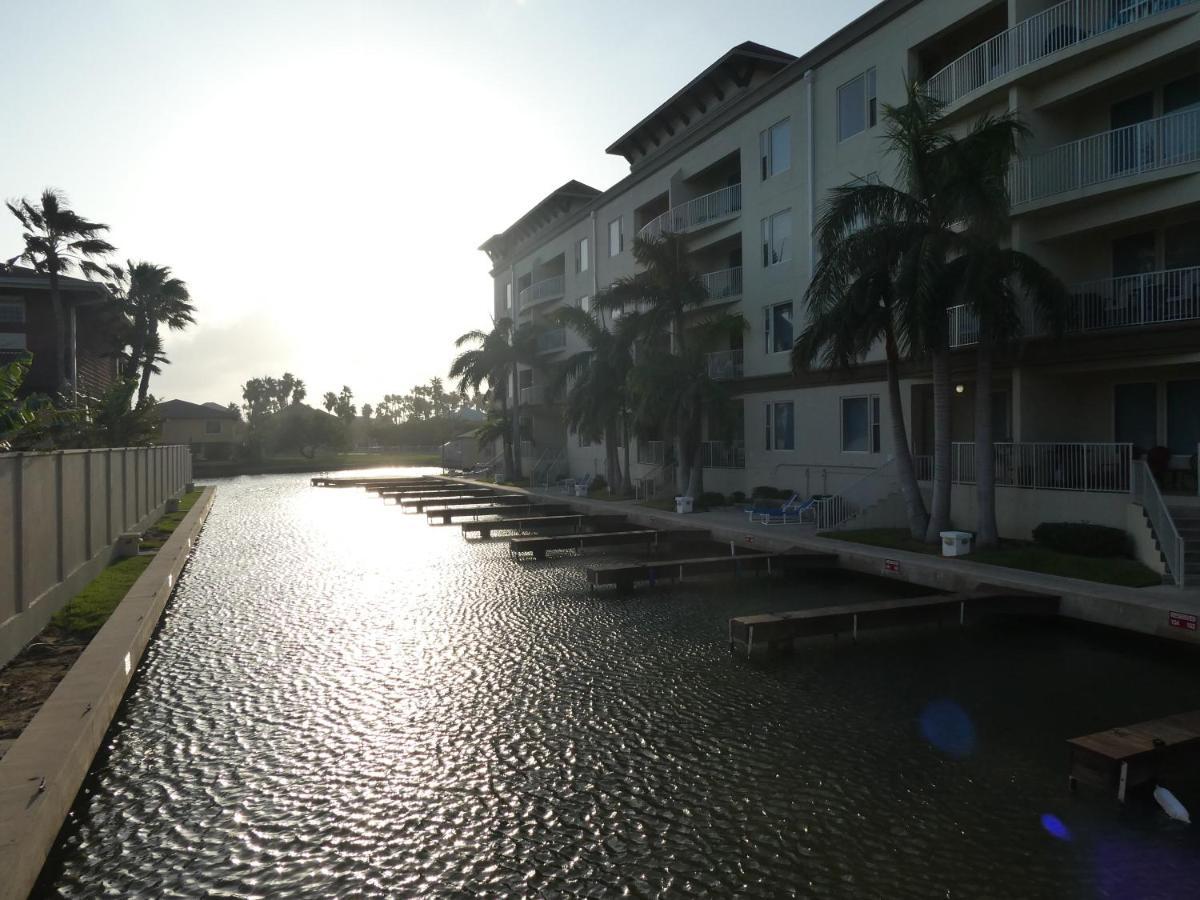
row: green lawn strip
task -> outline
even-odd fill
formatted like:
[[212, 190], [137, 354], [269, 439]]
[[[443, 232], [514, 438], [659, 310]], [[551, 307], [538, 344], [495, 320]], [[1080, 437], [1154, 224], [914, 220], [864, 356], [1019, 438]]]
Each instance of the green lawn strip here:
[[[155, 555], [141, 555], [115, 560], [94, 579], [62, 609], [52, 617], [51, 624], [75, 636], [89, 638], [99, 630], [153, 559]], [[141, 550], [158, 550], [183, 520], [203, 492], [198, 490], [184, 495], [181, 499], [179, 511], [166, 514], [148, 529], [140, 545]]]
[[[973, 551], [965, 560], [983, 564], [1129, 587], [1146, 587], [1162, 584], [1162, 576], [1133, 559], [1090, 557], [1059, 552], [1027, 542], [1005, 540], [999, 548]], [[818, 536], [873, 546], [934, 555], [940, 554], [940, 545], [915, 541], [905, 529], [868, 529], [859, 531], [825, 532]]]

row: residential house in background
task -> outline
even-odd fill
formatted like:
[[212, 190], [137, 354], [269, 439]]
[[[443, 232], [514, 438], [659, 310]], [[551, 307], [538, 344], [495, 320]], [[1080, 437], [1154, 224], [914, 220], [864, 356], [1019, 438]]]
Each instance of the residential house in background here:
[[[1165, 489], [1193, 492], [1200, 417], [1200, 2], [1192, 0], [886, 0], [799, 58], [752, 42], [735, 46], [607, 148], [629, 162], [630, 174], [602, 193], [570, 181], [480, 248], [490, 256], [495, 289], [489, 314], [540, 323], [557, 305], [588, 307], [590, 298], [617, 278], [634, 273], [633, 238], [681, 232], [712, 299], [706, 308], [741, 313], [750, 328], [709, 360], [711, 375], [728, 381], [743, 410], [735, 429], [706, 434], [704, 484], [725, 493], [764, 484], [844, 497], [846, 510], [886, 504], [895, 490], [883, 355], [878, 349], [850, 370], [792, 374], [788, 354], [805, 325], [804, 295], [817, 259], [811, 234], [830, 189], [863, 177], [896, 183], [895, 160], [883, 151], [884, 105], [906, 102], [906, 73], [942, 103], [949, 128], [963, 134], [982, 113], [1017, 112], [1032, 132], [1010, 177], [1013, 246], [1038, 258], [1068, 282], [1072, 298], [1067, 336], [1053, 341], [1031, 317], [1025, 341], [997, 367], [994, 389], [998, 520], [1003, 535], [1025, 539], [1042, 520], [1080, 520], [1145, 529], [1136, 460], [1141, 455], [1161, 460]], [[513, 401], [520, 402], [526, 464], [560, 455], [572, 474], [602, 470], [604, 450], [567, 433], [559, 410], [543, 390], [552, 363], [581, 348], [575, 335], [548, 329], [540, 347], [545, 364], [522, 370]], [[953, 354], [955, 510], [963, 525], [974, 521], [972, 421], [975, 325], [965, 307], [948, 312]], [[932, 393], [929, 367], [915, 360], [903, 371], [903, 402], [917, 464], [926, 480], [932, 473]], [[649, 491], [671, 483], [668, 435], [636, 441], [634, 475]], [[1160, 544], [1175, 546], [1168, 515], [1155, 505]]]
[[[24, 393], [57, 394], [59, 387], [56, 368], [55, 340], [57, 336], [47, 277], [30, 268], [0, 264], [0, 362], [7, 362], [28, 351], [33, 357], [31, 368], [22, 389]], [[63, 276], [59, 279], [66, 323], [67, 365], [77, 392], [87, 396], [100, 396], [119, 376], [120, 318], [111, 301], [111, 296], [103, 285], [82, 279]]]
[[239, 415], [227, 407], [214, 403], [197, 404], [182, 400], [176, 399], [156, 404], [161, 424], [160, 428], [159, 443], [164, 445], [183, 444], [190, 446], [193, 458], [197, 460], [227, 460], [232, 458], [235, 449], [244, 437], [244, 425]]

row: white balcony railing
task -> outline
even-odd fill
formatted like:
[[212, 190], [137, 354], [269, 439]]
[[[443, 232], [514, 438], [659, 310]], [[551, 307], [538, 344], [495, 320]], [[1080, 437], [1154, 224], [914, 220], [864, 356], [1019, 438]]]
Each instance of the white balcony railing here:
[[[1188, 267], [1078, 283], [1069, 287], [1070, 297], [1064, 329], [1065, 333], [1080, 333], [1109, 329], [1152, 325], [1200, 319], [1200, 267]], [[950, 346], [956, 348], [974, 345], [978, 340], [978, 321], [974, 312], [961, 304], [948, 310]], [[1050, 331], [1027, 306], [1021, 316], [1025, 337], [1045, 336]]]
[[545, 391], [543, 385], [532, 385], [521, 388], [519, 394], [519, 401], [522, 406], [532, 406], [543, 405], [545, 398]]
[[1196, 0], [1066, 0], [1022, 21], [972, 49], [929, 78], [926, 83], [928, 93], [943, 104], [951, 104], [1021, 68], [1059, 51], [1189, 3]]
[[560, 275], [539, 281], [520, 291], [518, 297], [519, 309], [523, 311], [528, 307], [547, 300], [561, 298], [564, 294], [564, 277]]
[[539, 353], [545, 353], [557, 351], [563, 349], [566, 344], [566, 332], [564, 327], [557, 327], [548, 329], [540, 333], [537, 338], [537, 349]]
[[743, 295], [743, 268], [739, 266], [707, 273], [699, 276], [711, 300], [718, 300], [734, 298]]
[[1083, 138], [1019, 160], [1009, 173], [1009, 194], [1014, 206], [1099, 184], [1200, 161], [1200, 108], [1194, 108]]
[[745, 469], [745, 445], [743, 441], [707, 441], [702, 444], [702, 466], [706, 468], [739, 469]]
[[710, 353], [707, 357], [707, 368], [709, 377], [716, 381], [736, 380], [743, 376], [743, 350], [738, 349]]
[[737, 183], [685, 202], [672, 208], [649, 222], [639, 230], [638, 237], [647, 240], [655, 240], [668, 233], [683, 233], [728, 219], [738, 214], [742, 207], [741, 183]]
[[[1024, 442], [994, 444], [995, 485], [1007, 487], [1103, 493], [1128, 493], [1131, 488], [1132, 445], [1127, 443], [1063, 443]], [[951, 479], [955, 484], [974, 484], [976, 480], [975, 444], [970, 441], [951, 445]], [[914, 459], [918, 479], [927, 481], [933, 478], [932, 456], [919, 456]]]
[[639, 464], [661, 466], [665, 465], [666, 453], [666, 443], [662, 441], [643, 441], [639, 440], [637, 446], [637, 460]]

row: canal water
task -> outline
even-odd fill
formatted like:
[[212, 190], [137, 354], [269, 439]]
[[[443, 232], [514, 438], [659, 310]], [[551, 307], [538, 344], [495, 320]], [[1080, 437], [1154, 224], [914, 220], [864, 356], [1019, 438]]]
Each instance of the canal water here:
[[1066, 791], [1066, 737], [1200, 706], [1197, 657], [1172, 646], [1060, 623], [1010, 622], [958, 630], [908, 630], [859, 642], [817, 641], [796, 657], [755, 665], [729, 655], [725, 625], [731, 615], [888, 596], [893, 585], [844, 577], [727, 581], [643, 590], [627, 598], [586, 591], [577, 558], [515, 563], [502, 541], [465, 542], [457, 528], [438, 528], [360, 491], [310, 488], [306, 476], [267, 476], [224, 481], [199, 546], [38, 887], [39, 895], [76, 897], [759, 896], [922, 898], [1196, 897], [1200, 874], [1198, 834], [1152, 810], [1121, 810], [1108, 798]]

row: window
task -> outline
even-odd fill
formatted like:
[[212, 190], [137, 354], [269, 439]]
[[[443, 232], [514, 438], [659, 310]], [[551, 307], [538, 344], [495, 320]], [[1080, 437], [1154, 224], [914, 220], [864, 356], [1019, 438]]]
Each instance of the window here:
[[591, 307], [590, 304], [590, 299], [586, 294], [579, 299], [578, 307], [582, 312], [590, 312]]
[[789, 301], [764, 308], [765, 352], [769, 354], [790, 351], [794, 343], [792, 314], [794, 305]]
[[505, 285], [505, 306], [506, 310], [512, 310], [513, 292], [513, 284], [510, 282]]
[[1154, 382], [1119, 384], [1114, 387], [1114, 429], [1116, 442], [1131, 443], [1134, 447], [1144, 451], [1158, 445], [1157, 386]]
[[1191, 222], [1167, 227], [1164, 234], [1165, 249], [1165, 265], [1166, 269], [1190, 268], [1200, 266], [1200, 222]]
[[791, 209], [772, 215], [761, 222], [762, 238], [762, 255], [764, 268], [788, 261], [791, 257]]
[[1190, 379], [1167, 382], [1167, 444], [1173, 454], [1191, 456], [1195, 454], [1200, 443], [1200, 380]]
[[838, 88], [837, 97], [838, 119], [838, 140], [842, 141], [876, 125], [877, 120], [876, 72], [873, 67], [862, 74], [850, 80]]
[[614, 257], [620, 254], [623, 250], [623, 239], [621, 225], [621, 221], [619, 218], [609, 223], [609, 256]]
[[0, 323], [11, 324], [20, 324], [25, 322], [25, 304], [23, 299], [18, 297], [0, 297]]
[[23, 333], [6, 333], [0, 332], [0, 352], [5, 351], [21, 351], [26, 349], [26, 335]]
[[880, 399], [878, 395], [863, 396], [842, 398], [841, 427], [843, 452], [878, 453], [881, 447], [880, 416]]
[[221, 434], [221, 422], [218, 420], [206, 420], [205, 425], [205, 434]]
[[765, 180], [790, 168], [790, 119], [784, 119], [760, 133], [761, 178]]
[[794, 450], [795, 446], [794, 425], [794, 404], [791, 400], [784, 402], [766, 402], [765, 407], [765, 449], [769, 451], [774, 450]]
[[582, 273], [588, 271], [590, 265], [589, 258], [589, 239], [585, 237], [578, 242], [576, 246], [575, 268], [577, 273]]

